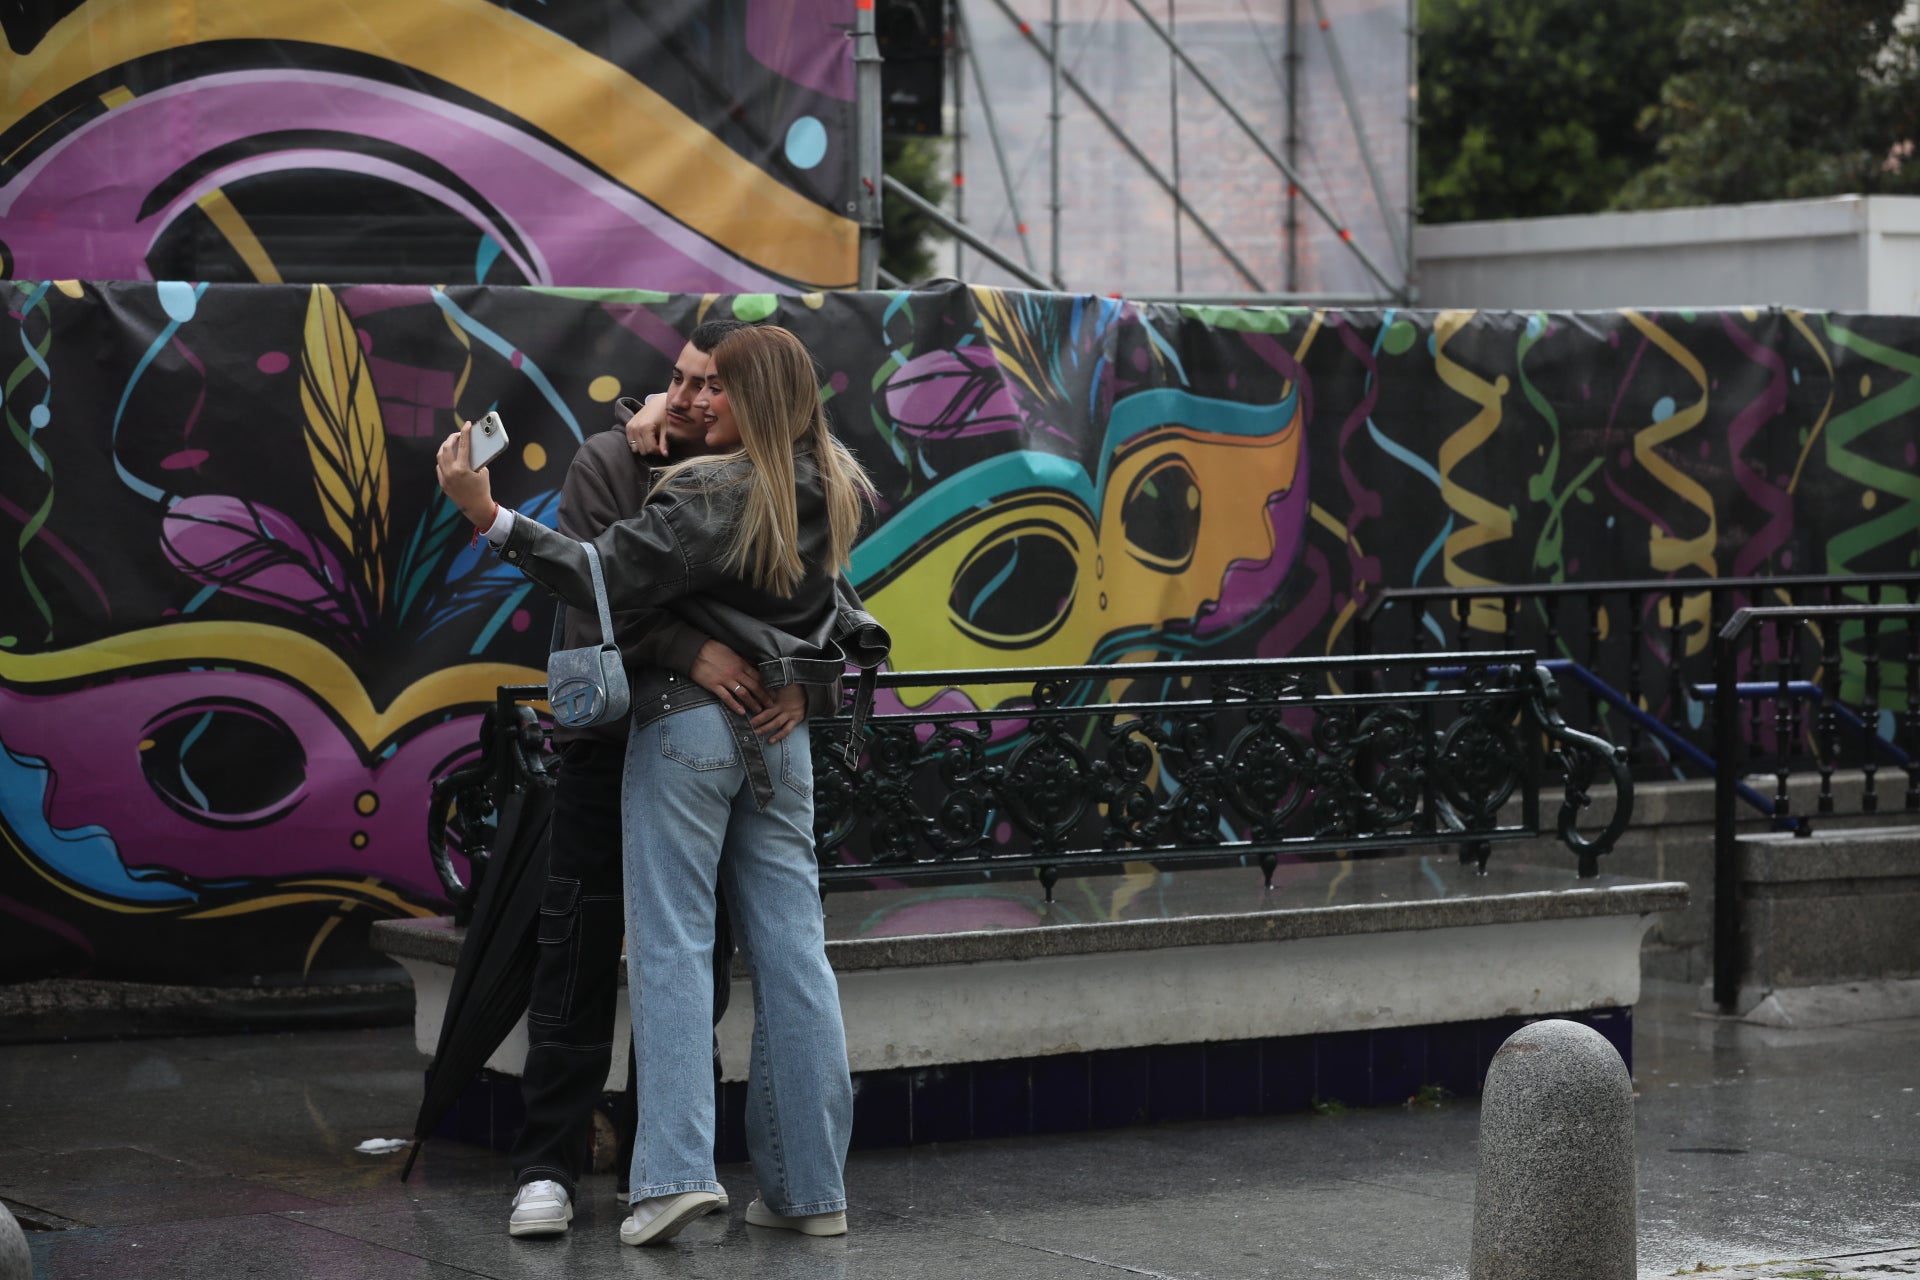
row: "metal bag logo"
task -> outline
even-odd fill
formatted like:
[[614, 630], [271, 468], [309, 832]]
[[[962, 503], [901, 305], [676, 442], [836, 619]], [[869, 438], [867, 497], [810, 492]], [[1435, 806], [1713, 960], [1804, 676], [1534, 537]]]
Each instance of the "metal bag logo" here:
[[589, 723], [597, 717], [601, 709], [603, 692], [593, 680], [576, 676], [567, 679], [549, 693], [549, 700], [555, 719], [562, 724], [571, 726]]

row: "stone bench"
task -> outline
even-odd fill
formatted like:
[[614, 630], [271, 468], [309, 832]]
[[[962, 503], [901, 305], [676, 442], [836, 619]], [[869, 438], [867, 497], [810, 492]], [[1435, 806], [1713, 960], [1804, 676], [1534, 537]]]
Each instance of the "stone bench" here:
[[[1641, 938], [1658, 914], [1684, 905], [1687, 886], [1496, 862], [1481, 876], [1440, 852], [1388, 859], [1282, 864], [1269, 892], [1255, 868], [1158, 871], [1139, 863], [1129, 874], [1060, 880], [1052, 904], [1032, 879], [828, 894], [828, 956], [838, 976], [856, 1090], [855, 1145], [872, 1146], [1102, 1127], [1138, 1122], [1399, 1102], [1432, 1085], [1457, 1094], [1475, 1093], [1494, 1049], [1528, 1018], [1570, 1016], [1601, 1030], [1631, 1062], [1631, 1009], [1639, 995]], [[431, 1055], [460, 938], [444, 919], [378, 923], [374, 943], [403, 964], [416, 980], [416, 1043]], [[721, 1025], [723, 1157], [744, 1158], [741, 1121], [752, 1004], [748, 975], [737, 967], [732, 1007]], [[488, 1065], [502, 1077], [517, 1074], [525, 1052], [524, 1023]], [[492, 1140], [515, 1125], [516, 1095], [489, 1110]], [[617, 1055], [608, 1088], [624, 1086], [625, 1055]], [[622, 1007], [615, 1043], [630, 1034]], [[470, 1123], [464, 1136], [488, 1142]]]

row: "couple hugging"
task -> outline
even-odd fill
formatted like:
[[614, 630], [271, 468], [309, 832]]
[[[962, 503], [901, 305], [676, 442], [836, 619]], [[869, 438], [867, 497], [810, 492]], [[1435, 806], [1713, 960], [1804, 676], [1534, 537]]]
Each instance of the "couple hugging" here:
[[470, 467], [471, 423], [438, 450], [439, 485], [504, 558], [566, 602], [566, 647], [599, 643], [589, 558], [577, 539], [594, 542], [633, 694], [628, 724], [555, 733], [560, 759], [524, 1081], [527, 1121], [513, 1154], [519, 1184], [508, 1226], [514, 1236], [565, 1232], [587, 1158], [590, 1112], [609, 1070], [618, 949], [624, 924], [634, 1036], [631, 1079], [637, 1107], [622, 1242], [657, 1245], [728, 1201], [714, 1171], [715, 1024], [724, 1008], [735, 941], [753, 972], [754, 1025], [747, 1100], [747, 1141], [759, 1195], [746, 1210], [747, 1224], [825, 1236], [845, 1233], [844, 1166], [852, 1120], [852, 1091], [835, 979], [827, 961], [813, 842], [813, 793], [807, 717], [838, 709], [834, 636], [859, 600], [839, 577], [874, 491], [864, 469], [828, 429], [811, 354], [787, 329], [716, 322], [698, 328], [676, 362], [667, 394], [622, 404], [624, 428], [587, 439], [563, 483], [558, 533], [495, 503], [486, 470]]

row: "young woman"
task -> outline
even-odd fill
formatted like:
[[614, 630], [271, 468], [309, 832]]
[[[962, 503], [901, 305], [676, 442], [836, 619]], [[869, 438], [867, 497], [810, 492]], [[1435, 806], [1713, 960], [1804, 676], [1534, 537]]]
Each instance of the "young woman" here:
[[[636, 1039], [638, 1121], [623, 1242], [661, 1243], [719, 1203], [721, 1188], [713, 1173], [712, 971], [715, 884], [725, 883], [737, 938], [752, 970], [755, 1013], [746, 1134], [760, 1195], [747, 1210], [747, 1223], [829, 1236], [845, 1232], [844, 1162], [851, 1128], [852, 1095], [835, 978], [826, 961], [812, 829], [812, 774], [805, 714], [831, 707], [830, 688], [817, 684], [806, 699], [781, 697], [750, 721], [722, 706], [714, 694], [669, 671], [649, 669], [635, 681], [624, 790], [629, 979]], [[794, 334], [775, 326], [737, 330], [714, 348], [714, 373], [695, 409], [708, 419], [708, 445], [726, 451], [665, 469], [646, 508], [595, 538], [612, 608], [662, 607], [756, 662], [771, 690], [830, 666], [839, 611], [837, 583], [873, 488], [855, 458], [828, 432], [812, 358]], [[469, 425], [443, 443], [436, 461], [441, 487], [509, 561], [576, 607], [593, 607], [587, 555], [577, 543], [495, 504], [486, 474], [469, 468]]]

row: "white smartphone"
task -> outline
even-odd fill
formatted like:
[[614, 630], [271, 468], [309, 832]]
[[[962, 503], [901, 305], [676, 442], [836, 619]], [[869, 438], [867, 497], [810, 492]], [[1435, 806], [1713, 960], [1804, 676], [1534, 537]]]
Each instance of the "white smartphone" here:
[[508, 437], [498, 412], [490, 411], [473, 426], [470, 438], [470, 465], [475, 471], [484, 467], [501, 453], [508, 443]]

